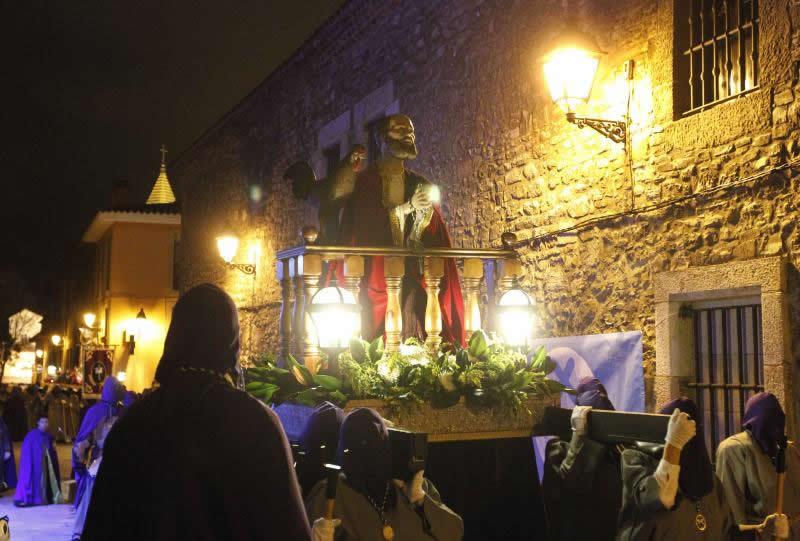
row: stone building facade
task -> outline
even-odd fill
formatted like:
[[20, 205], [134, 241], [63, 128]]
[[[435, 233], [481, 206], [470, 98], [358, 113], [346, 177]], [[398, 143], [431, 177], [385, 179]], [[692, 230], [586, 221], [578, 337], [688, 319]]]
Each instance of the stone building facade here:
[[[678, 316], [682, 306], [751, 294], [763, 301], [764, 373], [767, 388], [776, 392], [792, 412], [791, 383], [800, 355], [800, 340], [790, 341], [800, 324], [800, 231], [797, 226], [800, 180], [797, 166], [787, 167], [800, 156], [800, 1], [764, 0], [758, 3], [757, 85], [745, 93], [692, 114], [683, 114], [679, 97], [687, 85], [679, 43], [685, 0], [536, 0], [428, 0], [377, 2], [350, 0], [287, 61], [171, 165], [183, 213], [180, 267], [182, 288], [203, 281], [217, 282], [233, 294], [241, 309], [246, 354], [277, 349], [280, 288], [275, 278], [275, 250], [299, 244], [299, 228], [316, 220], [315, 208], [294, 199], [282, 173], [297, 159], [310, 159], [319, 176], [325, 176], [325, 157], [337, 143], [342, 156], [353, 143], [364, 143], [367, 122], [379, 115], [401, 110], [414, 120], [421, 154], [412, 167], [442, 186], [444, 215], [456, 246], [498, 247], [501, 233], [512, 230], [522, 241], [517, 248], [526, 273], [522, 282], [537, 302], [538, 336], [560, 336], [642, 330], [647, 405], [652, 410], [677, 392], [691, 392], [690, 328]], [[577, 129], [550, 100], [539, 60], [570, 12], [580, 27], [592, 33], [605, 51], [589, 104], [577, 113], [600, 118], [630, 118], [628, 145], [617, 144], [589, 129]], [[218, 257], [213, 239], [224, 227], [232, 227], [243, 238], [239, 257], [257, 263], [255, 278], [227, 269]], [[625, 78], [624, 64], [633, 60], [632, 81]]]

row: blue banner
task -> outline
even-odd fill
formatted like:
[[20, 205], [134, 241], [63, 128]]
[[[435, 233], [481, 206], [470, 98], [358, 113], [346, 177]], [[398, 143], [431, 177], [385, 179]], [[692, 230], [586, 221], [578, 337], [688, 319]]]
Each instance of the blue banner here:
[[[598, 378], [605, 386], [610, 400], [617, 411], [644, 412], [644, 383], [642, 361], [642, 333], [637, 331], [619, 333], [540, 339], [532, 341], [534, 348], [544, 345], [557, 368], [548, 376], [573, 389], [583, 377], [591, 376]], [[534, 439], [538, 472], [542, 480], [544, 450], [549, 437], [539, 437]], [[574, 395], [561, 393], [561, 407], [570, 408], [575, 406]]]

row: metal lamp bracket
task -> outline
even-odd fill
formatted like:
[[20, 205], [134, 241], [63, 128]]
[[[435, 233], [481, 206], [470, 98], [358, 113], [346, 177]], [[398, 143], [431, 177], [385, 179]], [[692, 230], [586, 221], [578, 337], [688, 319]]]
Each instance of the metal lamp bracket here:
[[230, 268], [236, 269], [244, 273], [249, 275], [253, 275], [256, 273], [256, 269], [255, 265], [251, 264], [237, 263], [227, 263], [227, 266]]
[[567, 112], [567, 121], [576, 125], [578, 128], [589, 127], [600, 133], [606, 137], [617, 143], [623, 143], [626, 141], [627, 129], [627, 124], [625, 121], [613, 120], [608, 120], [576, 116], [574, 112]]

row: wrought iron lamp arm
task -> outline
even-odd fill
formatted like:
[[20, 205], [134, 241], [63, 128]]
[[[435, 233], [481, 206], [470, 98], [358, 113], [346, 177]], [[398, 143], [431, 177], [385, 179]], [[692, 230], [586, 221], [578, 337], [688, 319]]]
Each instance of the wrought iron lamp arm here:
[[618, 143], [623, 143], [626, 141], [627, 127], [627, 122], [618, 120], [608, 120], [576, 116], [574, 112], [567, 112], [567, 121], [574, 124], [579, 128], [587, 126]]
[[250, 275], [254, 275], [256, 272], [256, 268], [254, 264], [234, 263], [227, 263], [227, 266], [230, 268], [236, 269], [246, 274]]

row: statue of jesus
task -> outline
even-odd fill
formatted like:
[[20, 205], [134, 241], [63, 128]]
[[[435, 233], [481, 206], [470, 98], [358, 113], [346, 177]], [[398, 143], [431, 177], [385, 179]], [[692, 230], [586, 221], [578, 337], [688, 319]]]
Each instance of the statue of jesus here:
[[[354, 189], [344, 208], [339, 238], [342, 244], [357, 246], [391, 246], [408, 247], [421, 252], [427, 247], [451, 247], [451, 241], [438, 207], [437, 188], [429, 180], [405, 167], [405, 161], [417, 158], [415, 130], [410, 118], [400, 113], [384, 118], [379, 127], [382, 155], [356, 176]], [[414, 337], [425, 339], [424, 318], [427, 301], [424, 286], [424, 281], [417, 258], [407, 258], [401, 296], [403, 311], [403, 338]], [[439, 297], [442, 315], [442, 341], [458, 344], [464, 344], [463, 300], [454, 259], [447, 259]], [[367, 263], [362, 291], [371, 316], [362, 319], [362, 329], [364, 338], [374, 338], [383, 334], [387, 299], [382, 257], [371, 257]]]

